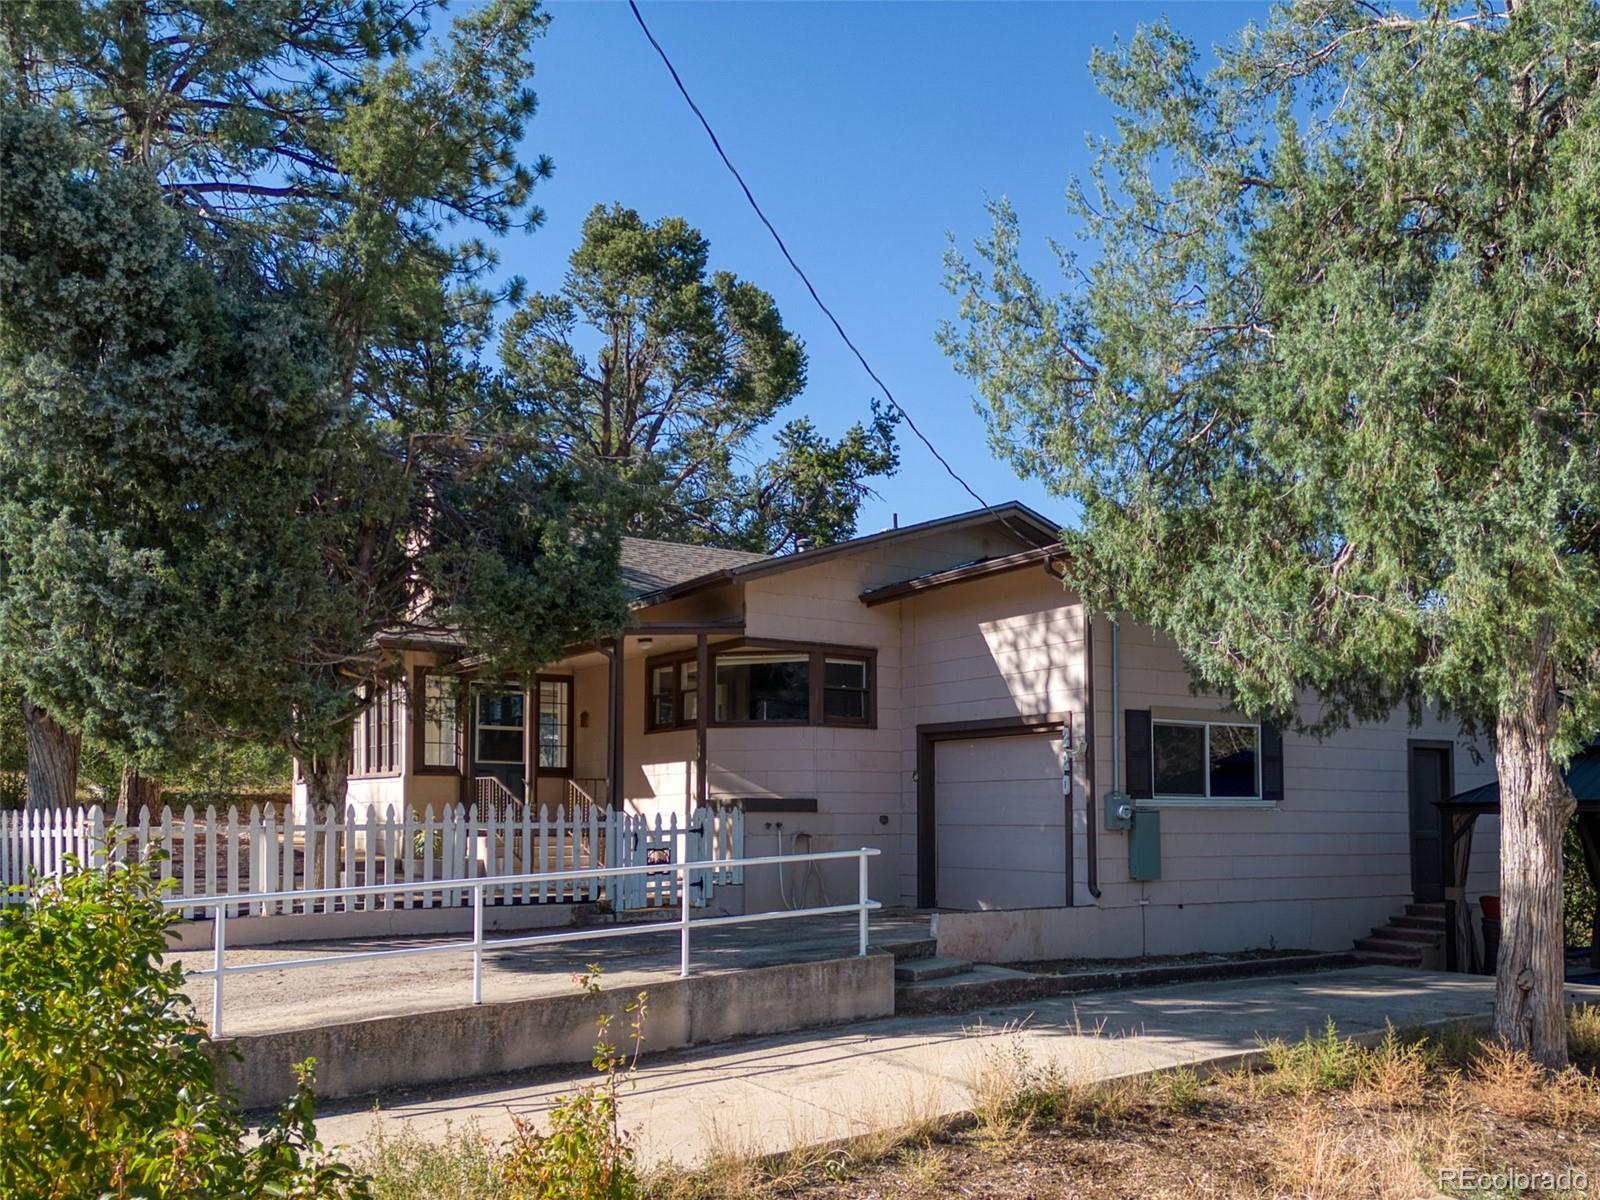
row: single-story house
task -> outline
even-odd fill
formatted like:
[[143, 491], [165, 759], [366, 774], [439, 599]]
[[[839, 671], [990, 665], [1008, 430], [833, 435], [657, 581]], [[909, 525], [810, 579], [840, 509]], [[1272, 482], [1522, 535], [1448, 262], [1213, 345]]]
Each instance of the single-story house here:
[[[873, 846], [871, 893], [885, 904], [935, 909], [1006, 951], [969, 957], [1159, 954], [1263, 946], [1342, 948], [1412, 904], [1442, 901], [1446, 886], [1437, 802], [1493, 778], [1492, 762], [1443, 718], [1410, 728], [1403, 713], [1319, 740], [1263, 726], [1192, 690], [1172, 639], [1146, 626], [1092, 617], [1060, 581], [1056, 523], [1011, 502], [779, 557], [628, 538], [621, 559], [633, 603], [630, 625], [616, 637], [580, 647], [519, 684], [472, 678], [448, 632], [395, 639], [407, 680], [370, 707], [356, 729], [350, 803], [421, 807], [512, 798], [551, 812], [587, 804], [686, 817], [702, 805], [743, 808], [747, 855]], [[742, 901], [750, 910], [853, 894], [853, 863], [831, 863], [784, 887], [772, 871], [749, 871]], [[1480, 822], [1471, 895], [1495, 890], [1493, 818]]]

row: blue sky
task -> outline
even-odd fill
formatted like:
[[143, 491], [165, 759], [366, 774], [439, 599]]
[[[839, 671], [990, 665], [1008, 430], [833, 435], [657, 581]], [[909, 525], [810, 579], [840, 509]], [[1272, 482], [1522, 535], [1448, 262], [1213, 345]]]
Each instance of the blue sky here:
[[[954, 305], [940, 282], [947, 231], [967, 245], [984, 230], [984, 197], [1010, 196], [1031, 246], [1075, 234], [1062, 202], [1066, 181], [1089, 164], [1085, 133], [1110, 133], [1110, 114], [1086, 70], [1091, 49], [1162, 15], [1207, 47], [1266, 10], [1261, 4], [829, 3], [683, 3], [640, 0], [644, 15], [795, 256], [865, 354], [941, 452], [988, 502], [1018, 498], [1059, 519], [1070, 519], [1069, 507], [992, 455], [970, 385], [954, 372], [932, 338]], [[810, 382], [789, 413], [805, 413], [832, 436], [864, 416], [876, 389], [803, 290], [721, 163], [623, 3], [554, 3], [550, 32], [537, 53], [538, 115], [530, 126], [526, 151], [552, 155], [557, 173], [538, 193], [548, 221], [539, 231], [502, 242], [502, 265], [540, 291], [556, 288], [587, 211], [597, 202], [621, 201], [648, 218], [680, 214], [707, 234], [713, 264], [766, 287], [808, 349]], [[861, 513], [861, 532], [946, 514], [973, 504], [909, 433], [902, 430], [902, 467]]]

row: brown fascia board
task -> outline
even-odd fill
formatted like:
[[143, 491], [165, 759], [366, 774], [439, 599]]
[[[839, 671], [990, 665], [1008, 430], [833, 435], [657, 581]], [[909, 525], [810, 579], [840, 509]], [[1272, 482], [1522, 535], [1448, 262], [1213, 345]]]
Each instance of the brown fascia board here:
[[1046, 570], [1056, 575], [1052, 564], [1063, 553], [1059, 543], [1006, 556], [974, 562], [947, 570], [862, 591], [858, 598], [869, 607], [892, 602], [951, 585], [1043, 564]]
[[888, 541], [941, 529], [958, 528], [1011, 517], [1024, 521], [1040, 534], [1040, 549], [1056, 544], [1060, 528], [1019, 501], [1002, 504], [885, 530], [828, 546], [715, 571], [636, 598], [632, 604], [635, 609], [645, 608], [726, 583], [740, 582], [801, 567]]

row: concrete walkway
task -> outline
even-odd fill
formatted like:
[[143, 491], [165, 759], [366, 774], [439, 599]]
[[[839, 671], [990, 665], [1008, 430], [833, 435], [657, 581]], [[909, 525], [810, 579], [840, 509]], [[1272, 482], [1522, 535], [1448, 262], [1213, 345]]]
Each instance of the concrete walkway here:
[[[1332, 1018], [1344, 1035], [1381, 1032], [1387, 1019], [1401, 1028], [1451, 1020], [1487, 1020], [1492, 1008], [1492, 980], [1482, 977], [1369, 967], [1313, 974], [1082, 994], [951, 1017], [890, 1018], [845, 1028], [763, 1038], [648, 1058], [622, 1100], [624, 1123], [637, 1130], [644, 1160], [694, 1162], [713, 1152], [772, 1152], [970, 1108], [970, 1086], [983, 1055], [996, 1044], [984, 1035], [1012, 1037], [1039, 1063], [1056, 1062], [1073, 1078], [1106, 1077], [1176, 1065], [1223, 1062], [1256, 1049], [1263, 1037], [1297, 1038]], [[330, 1106], [317, 1124], [326, 1141], [360, 1147], [376, 1122], [409, 1123], [425, 1137], [470, 1124], [494, 1139], [509, 1134], [513, 1114], [538, 1117], [563, 1093], [593, 1076], [566, 1070], [482, 1080], [455, 1087], [382, 1096], [375, 1115], [371, 1101]], [[1600, 987], [1570, 987], [1571, 998], [1600, 1002]]]
[[[471, 1002], [471, 955], [465, 952], [389, 957], [227, 976], [223, 1002], [225, 1034], [261, 1033], [457, 1007]], [[574, 993], [573, 976], [592, 962], [603, 965], [605, 986], [635, 990], [679, 974], [678, 930], [641, 924], [639, 936], [489, 951], [484, 958], [483, 998], [486, 1003]], [[858, 928], [854, 915], [802, 918], [691, 931], [692, 970], [699, 975], [773, 965], [841, 958], [857, 953]], [[339, 953], [384, 951], [462, 938], [375, 938], [293, 943], [228, 950], [227, 966], [293, 959], [315, 960]], [[929, 916], [876, 913], [869, 924], [872, 946], [929, 938]], [[201, 1019], [210, 1020], [211, 980], [198, 977], [186, 989]], [[174, 951], [166, 957], [190, 970], [211, 967], [211, 950]]]

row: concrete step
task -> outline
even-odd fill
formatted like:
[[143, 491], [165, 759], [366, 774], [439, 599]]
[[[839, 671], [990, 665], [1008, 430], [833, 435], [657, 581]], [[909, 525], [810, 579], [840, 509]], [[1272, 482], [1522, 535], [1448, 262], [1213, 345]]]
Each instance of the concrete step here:
[[1360, 938], [1355, 941], [1355, 954], [1363, 960], [1410, 966], [1422, 966], [1425, 947], [1392, 941], [1386, 939]]
[[1400, 915], [1392, 918], [1389, 924], [1394, 927], [1432, 931], [1442, 937], [1446, 931], [1446, 923], [1444, 917]]
[[937, 941], [931, 937], [923, 938], [908, 938], [883, 942], [873, 941], [869, 947], [873, 950], [891, 954], [897, 963], [934, 957], [937, 951]]
[[961, 975], [972, 970], [973, 964], [967, 960], [935, 955], [927, 957], [919, 957], [897, 962], [894, 973], [897, 982], [915, 983]]
[[1392, 954], [1373, 951], [1356, 950], [1354, 956], [1361, 964], [1389, 966], [1411, 969], [1418, 969], [1424, 966], [1419, 955]]
[[1407, 916], [1420, 917], [1436, 917], [1443, 920], [1445, 916], [1445, 905], [1441, 902], [1435, 902], [1419, 903], [1413, 902], [1406, 904], [1405, 911]]
[[996, 966], [980, 964], [962, 973], [914, 982], [896, 983], [896, 1015], [953, 1013], [1034, 999], [1060, 991], [1058, 980]]
[[1442, 936], [1443, 931], [1402, 927], [1394, 923], [1372, 929], [1371, 938], [1424, 945], [1435, 945]]

